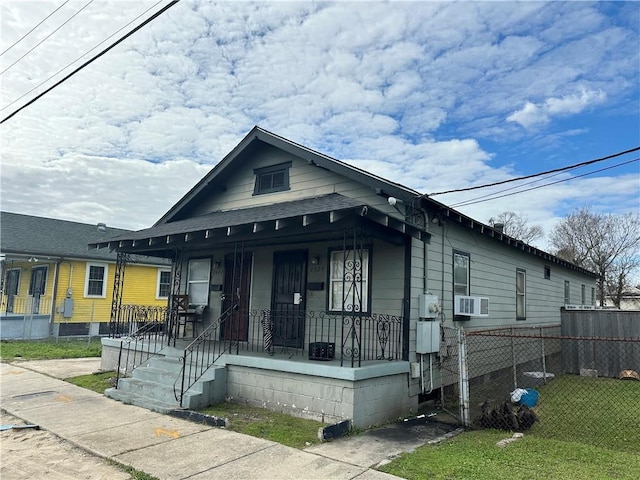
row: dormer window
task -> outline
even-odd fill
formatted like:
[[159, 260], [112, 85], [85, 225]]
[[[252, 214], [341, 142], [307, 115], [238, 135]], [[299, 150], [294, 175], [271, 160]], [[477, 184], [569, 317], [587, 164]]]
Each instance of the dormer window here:
[[288, 162], [261, 168], [254, 169], [254, 173], [256, 176], [254, 191], [254, 195], [283, 191], [290, 190], [289, 177], [289, 170], [293, 162]]

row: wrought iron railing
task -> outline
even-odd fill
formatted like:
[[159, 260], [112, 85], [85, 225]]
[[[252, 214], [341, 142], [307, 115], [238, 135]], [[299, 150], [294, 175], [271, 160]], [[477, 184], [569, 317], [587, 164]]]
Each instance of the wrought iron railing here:
[[182, 368], [180, 373], [174, 383], [174, 392], [176, 400], [182, 405], [185, 393], [196, 383], [215, 362], [220, 356], [230, 350], [234, 340], [225, 340], [220, 338], [220, 332], [237, 309], [237, 304], [228, 309], [213, 323], [208, 327], [186, 347], [181, 359], [182, 363]]
[[129, 304], [124, 304], [119, 306], [118, 313], [116, 317], [117, 321], [112, 321], [109, 326], [109, 337], [116, 338], [132, 335], [147, 323], [153, 323], [158, 328], [165, 330], [168, 310], [167, 306], [152, 306]]
[[135, 332], [123, 339], [120, 343], [118, 358], [116, 369], [115, 388], [118, 388], [118, 382], [120, 378], [128, 376], [133, 370], [153, 356], [159, 353], [164, 346], [164, 321], [149, 321], [142, 324]]
[[[226, 338], [234, 341], [232, 352], [238, 354], [242, 351], [262, 351], [269, 354], [306, 355], [313, 360], [339, 360], [341, 366], [360, 367], [363, 361], [380, 360], [403, 360], [403, 317], [387, 314], [332, 314], [324, 312], [309, 312], [300, 315], [276, 313], [265, 310], [253, 310], [245, 313], [241, 312], [234, 313], [234, 320], [221, 329], [221, 338]], [[270, 337], [271, 342], [264, 341]]]

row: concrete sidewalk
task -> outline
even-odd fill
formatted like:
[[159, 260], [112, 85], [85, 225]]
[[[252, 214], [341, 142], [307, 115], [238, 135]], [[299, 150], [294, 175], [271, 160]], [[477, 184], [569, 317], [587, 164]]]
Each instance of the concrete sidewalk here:
[[[99, 456], [134, 468], [161, 479], [330, 479], [387, 480], [399, 478], [358, 464], [369, 462], [368, 456], [353, 460], [329, 458], [319, 446], [313, 451], [302, 451], [273, 442], [152, 412], [135, 406], [122, 404], [97, 393], [63, 382], [61, 378], [92, 373], [99, 368], [99, 362], [77, 360], [0, 363], [0, 403], [5, 411], [29, 423], [33, 423], [84, 450]], [[336, 450], [336, 443], [329, 450]]]

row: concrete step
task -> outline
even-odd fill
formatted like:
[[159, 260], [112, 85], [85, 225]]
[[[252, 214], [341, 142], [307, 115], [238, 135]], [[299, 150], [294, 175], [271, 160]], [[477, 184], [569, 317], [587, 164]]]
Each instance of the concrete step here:
[[[173, 384], [167, 385], [147, 380], [141, 380], [137, 378], [121, 378], [118, 382], [118, 390], [134, 393], [141, 396], [151, 398], [166, 403], [172, 403], [177, 402]], [[198, 395], [202, 395], [201, 384], [196, 383], [185, 395], [185, 397]], [[180, 391], [180, 387], [178, 384], [178, 394]]]
[[167, 414], [172, 411], [180, 409], [180, 405], [176, 402], [168, 403], [127, 391], [113, 388], [110, 388], [105, 391], [105, 396], [129, 405], [135, 405], [158, 413]]

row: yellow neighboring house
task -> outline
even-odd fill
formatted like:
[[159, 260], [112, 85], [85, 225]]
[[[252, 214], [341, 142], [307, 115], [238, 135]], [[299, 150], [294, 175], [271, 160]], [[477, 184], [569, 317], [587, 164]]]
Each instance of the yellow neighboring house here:
[[[2, 267], [0, 297], [0, 339], [34, 339], [55, 336], [93, 336], [108, 335], [116, 267], [116, 253], [103, 250], [90, 250], [88, 244], [101, 238], [121, 234], [128, 231], [108, 227], [104, 224], [93, 225], [0, 211], [0, 258]], [[122, 295], [122, 303], [166, 308], [171, 287], [171, 265], [166, 260], [134, 254], [129, 260], [124, 271], [126, 282]]]

